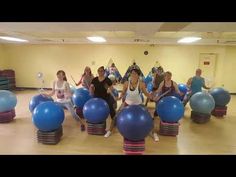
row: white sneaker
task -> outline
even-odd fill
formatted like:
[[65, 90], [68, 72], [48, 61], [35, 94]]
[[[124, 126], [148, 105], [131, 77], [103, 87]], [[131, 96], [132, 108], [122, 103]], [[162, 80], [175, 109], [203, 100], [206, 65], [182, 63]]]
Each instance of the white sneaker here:
[[159, 137], [158, 137], [157, 133], [155, 133], [153, 134], [154, 140], [155, 141], [159, 141]]
[[103, 136], [106, 138], [110, 136], [112, 132], [111, 131], [107, 131], [105, 135]]

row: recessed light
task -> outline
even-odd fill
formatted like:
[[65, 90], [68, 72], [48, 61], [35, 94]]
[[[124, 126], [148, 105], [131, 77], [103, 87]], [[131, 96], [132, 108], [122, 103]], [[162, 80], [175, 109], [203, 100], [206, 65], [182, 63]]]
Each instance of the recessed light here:
[[197, 37], [185, 37], [183, 38], [179, 40], [178, 39], [178, 43], [192, 43], [197, 41], [203, 38]]
[[87, 39], [93, 42], [106, 42], [106, 39], [102, 37], [97, 36], [93, 36], [91, 37], [87, 37]]
[[0, 40], [1, 39], [9, 41], [20, 42], [28, 42], [28, 40], [18, 38], [6, 36], [0, 36]]

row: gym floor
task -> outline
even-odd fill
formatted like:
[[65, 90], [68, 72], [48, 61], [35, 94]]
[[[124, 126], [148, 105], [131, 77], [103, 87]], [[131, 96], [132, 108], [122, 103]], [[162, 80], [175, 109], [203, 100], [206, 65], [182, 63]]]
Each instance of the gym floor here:
[[[36, 129], [32, 122], [31, 115], [28, 108], [29, 102], [32, 96], [33, 96], [39, 93], [35, 90], [28, 90], [24, 91], [19, 91], [15, 92], [17, 96], [18, 102], [16, 108], [16, 117], [12, 122], [8, 123], [0, 124], [0, 135], [1, 139], [0, 154], [124, 154], [123, 149], [123, 138], [115, 128], [115, 132], [109, 138], [105, 138], [102, 136], [88, 135], [87, 132], [81, 132], [79, 124], [73, 119], [67, 111], [65, 111], [66, 115], [63, 125], [63, 135], [61, 141], [56, 145], [45, 145], [37, 142]], [[184, 116], [180, 121], [179, 134], [177, 137], [159, 136], [160, 141], [155, 143], [150, 135], [145, 140], [145, 154], [236, 154], [236, 137], [235, 133], [236, 117], [236, 110], [232, 108], [236, 106], [236, 96], [232, 96], [231, 101], [228, 106], [227, 115], [223, 118], [216, 118], [212, 116], [210, 121], [205, 124], [197, 124], [191, 121], [190, 116], [191, 110], [188, 103], [186, 107]], [[148, 106], [150, 113], [153, 114], [154, 108], [154, 103], [149, 103]], [[110, 118], [106, 120], [110, 124]], [[119, 101], [117, 105], [121, 105]]]
[[[35, 90], [27, 90], [23, 91], [15, 91], [18, 100], [16, 108], [16, 117], [12, 122], [8, 123], [0, 124], [0, 140], [1, 138], [0, 154], [105, 154], [109, 155], [118, 154], [124, 154], [123, 149], [123, 138], [116, 128], [114, 132], [109, 138], [105, 138], [102, 136], [88, 135], [87, 132], [81, 132], [80, 127], [67, 111], [64, 112], [66, 116], [63, 125], [63, 135], [61, 141], [56, 145], [46, 145], [38, 143], [36, 134], [37, 130], [32, 122], [31, 115], [28, 107], [31, 97], [39, 93]], [[184, 117], [180, 120], [179, 135], [175, 137], [163, 136], [159, 135], [160, 141], [155, 143], [150, 135], [145, 140], [145, 155], [152, 154], [236, 154], [236, 136], [235, 132], [236, 116], [236, 111], [234, 108], [236, 104], [236, 96], [232, 95], [230, 103], [228, 105], [227, 115], [223, 118], [217, 118], [211, 115], [211, 120], [205, 124], [197, 124], [191, 121], [190, 117], [191, 109], [188, 104], [185, 109]], [[154, 107], [154, 103], [148, 103], [149, 112], [153, 115]], [[110, 117], [107, 120], [108, 126], [110, 122]], [[120, 100], [117, 105], [120, 106]]]

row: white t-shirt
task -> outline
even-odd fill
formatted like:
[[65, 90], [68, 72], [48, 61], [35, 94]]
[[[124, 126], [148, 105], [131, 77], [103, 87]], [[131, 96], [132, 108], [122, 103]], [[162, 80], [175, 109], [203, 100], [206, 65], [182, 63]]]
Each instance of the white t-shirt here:
[[71, 101], [68, 97], [66, 100], [66, 94], [65, 92], [66, 88], [66, 84], [69, 84], [65, 81], [63, 81], [63, 83], [61, 87], [58, 86], [58, 82], [57, 81], [53, 82], [55, 83], [56, 99], [56, 101], [62, 103], [70, 102]]

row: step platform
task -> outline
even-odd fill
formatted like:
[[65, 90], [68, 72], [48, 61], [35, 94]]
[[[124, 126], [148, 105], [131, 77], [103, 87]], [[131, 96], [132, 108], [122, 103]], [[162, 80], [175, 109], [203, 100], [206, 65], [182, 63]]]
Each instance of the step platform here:
[[211, 114], [199, 113], [200, 112], [191, 111], [191, 118], [193, 121], [194, 122], [199, 124], [203, 124], [209, 121], [211, 117]]
[[124, 138], [123, 150], [126, 155], [142, 155], [144, 153], [145, 149], [145, 140], [143, 140], [145, 139], [136, 141], [130, 140], [129, 140], [126, 138]]
[[0, 112], [0, 123], [6, 123], [10, 122], [15, 118], [16, 114], [15, 113], [15, 109], [11, 109], [13, 110], [2, 112]]
[[224, 118], [224, 117], [227, 113], [227, 106], [215, 106], [215, 107], [211, 113], [212, 115], [218, 118]]
[[40, 143], [50, 145], [55, 145], [59, 143], [63, 134], [63, 130], [62, 126], [56, 130], [48, 132], [43, 131], [39, 130], [37, 132], [37, 137], [38, 143]]
[[169, 136], [177, 136], [179, 132], [179, 125], [181, 125], [177, 122], [178, 123], [171, 123], [160, 121], [160, 128], [159, 133], [160, 135]]
[[95, 124], [93, 123], [87, 122], [87, 130], [88, 134], [93, 135], [103, 135], [107, 132], [105, 131], [106, 127], [106, 122], [107, 121]]

